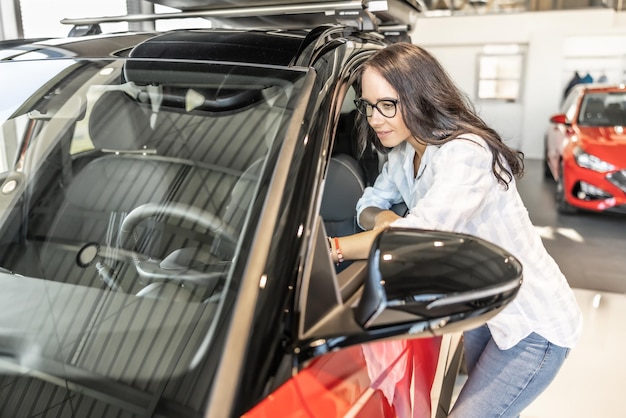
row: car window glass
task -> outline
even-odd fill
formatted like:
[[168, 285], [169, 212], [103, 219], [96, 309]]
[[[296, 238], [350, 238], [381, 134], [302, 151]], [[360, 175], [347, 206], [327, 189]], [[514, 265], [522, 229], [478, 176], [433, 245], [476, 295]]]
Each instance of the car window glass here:
[[566, 119], [570, 122], [574, 120], [576, 114], [578, 98], [580, 97], [580, 90], [575, 86], [566, 98], [561, 107], [561, 113], [566, 114]]
[[618, 91], [614, 92], [590, 92], [585, 95], [582, 101], [578, 121], [581, 125], [596, 126], [623, 126], [626, 122], [626, 93]]
[[[0, 123], [4, 123], [15, 112], [19, 112], [19, 108], [47, 81], [71, 67], [72, 61], [56, 60], [50, 60], [38, 65], [36, 72], [31, 62], [23, 61], [0, 64], [3, 77], [0, 78], [0, 89], [3, 93], [0, 99]], [[18, 117], [14, 115], [11, 123], [4, 124], [4, 130], [0, 131], [0, 140], [4, 146], [0, 148], [0, 172], [5, 172], [10, 170], [17, 160], [22, 141], [29, 126], [29, 118], [25, 115]], [[15, 83], [14, 79], [22, 79], [22, 83]]]
[[[199, 365], [209, 367], [206, 380], [211, 381], [210, 354], [220, 321], [226, 321], [238, 290], [237, 263], [247, 263], [243, 236], [247, 227], [254, 228], [259, 216], [252, 210], [264, 175], [267, 155], [282, 142], [305, 72], [239, 65], [220, 65], [208, 62], [113, 60], [66, 60], [28, 92], [28, 97], [19, 96], [0, 128], [9, 153], [3, 155], [6, 168], [0, 197], [1, 219], [0, 278], [3, 288], [0, 304], [6, 308], [0, 328], [15, 331], [17, 347], [32, 354], [22, 365], [47, 373], [77, 373], [87, 378], [94, 375], [128, 383], [141, 382], [153, 386], [174, 376], [182, 378]], [[24, 302], [18, 304], [1, 299], [22, 295]]]
[[606, 98], [605, 104], [607, 116], [609, 120], [609, 126], [626, 126], [626, 92], [622, 91], [617, 91], [615, 92], [609, 92]]

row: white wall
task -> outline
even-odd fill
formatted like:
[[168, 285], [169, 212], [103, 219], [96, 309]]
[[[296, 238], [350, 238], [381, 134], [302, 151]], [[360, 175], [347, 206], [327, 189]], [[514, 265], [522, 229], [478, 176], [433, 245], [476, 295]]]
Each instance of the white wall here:
[[19, 35], [19, 29], [16, 23], [16, 11], [13, 3], [5, 0], [0, 0], [0, 40], [17, 38]]
[[[611, 82], [625, 82], [626, 60], [626, 13], [620, 13], [610, 9], [587, 9], [581, 10], [534, 12], [486, 15], [467, 15], [440, 17], [420, 17], [416, 22], [412, 36], [413, 42], [431, 51], [441, 62], [457, 83], [473, 100], [481, 116], [502, 135], [506, 142], [524, 152], [527, 158], [543, 158], [543, 137], [550, 115], [556, 113], [561, 102], [564, 89], [576, 69], [584, 75], [588, 70], [595, 79], [604, 71]], [[491, 102], [482, 102], [476, 100], [477, 60], [485, 45], [515, 44], [525, 51], [525, 69], [520, 103]]]

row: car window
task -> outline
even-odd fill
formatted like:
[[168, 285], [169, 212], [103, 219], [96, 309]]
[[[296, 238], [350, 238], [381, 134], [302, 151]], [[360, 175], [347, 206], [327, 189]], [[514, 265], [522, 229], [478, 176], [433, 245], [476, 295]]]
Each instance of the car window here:
[[580, 97], [580, 93], [581, 87], [579, 86], [574, 86], [574, 87], [567, 96], [560, 109], [560, 112], [566, 115], [567, 120], [571, 123], [574, 119], [576, 115], [578, 99]]
[[623, 126], [626, 122], [626, 93], [622, 92], [590, 92], [585, 95], [582, 101], [578, 121], [580, 125], [597, 126]]
[[[110, 390], [128, 390], [130, 403], [149, 404], [152, 391], [174, 377], [190, 381], [188, 386], [202, 379], [199, 389], [208, 393], [213, 369], [211, 351], [219, 337], [219, 323], [226, 321], [239, 287], [235, 265], [247, 262], [241, 236], [258, 221], [252, 208], [265, 167], [269, 151], [280, 146], [306, 72], [256, 66], [226, 65], [204, 62], [113, 59], [109, 60], [68, 60], [35, 88], [30, 88], [31, 96], [13, 105], [1, 128], [6, 166], [2, 179], [0, 234], [0, 279], [3, 288], [0, 299], [4, 314], [0, 322], [0, 351], [19, 362], [23, 377], [43, 376], [91, 381], [91, 391], [106, 399]], [[164, 393], [165, 398], [182, 398], [188, 406], [190, 393]], [[37, 60], [19, 65], [37, 67]], [[121, 384], [114, 388], [106, 381]]]

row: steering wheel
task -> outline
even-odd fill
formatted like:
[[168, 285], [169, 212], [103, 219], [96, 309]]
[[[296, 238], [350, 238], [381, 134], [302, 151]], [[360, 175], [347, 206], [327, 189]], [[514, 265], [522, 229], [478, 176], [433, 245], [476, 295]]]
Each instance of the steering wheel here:
[[[158, 216], [162, 216], [185, 220], [207, 230], [218, 238], [223, 239], [233, 246], [237, 244], [237, 232], [220, 218], [212, 213], [194, 206], [181, 203], [146, 203], [132, 210], [123, 220], [119, 231], [118, 242], [121, 248], [126, 245], [131, 236], [135, 239], [135, 245], [137, 240], [134, 230], [143, 220]], [[191, 270], [192, 266], [174, 263], [164, 260], [160, 262], [136, 254], [132, 256], [137, 270], [142, 277], [153, 280], [162, 280], [170, 278], [175, 278], [181, 280], [190, 280], [196, 282], [202, 282], [213, 277], [216, 273], [204, 273]], [[172, 255], [181, 251], [177, 250]]]

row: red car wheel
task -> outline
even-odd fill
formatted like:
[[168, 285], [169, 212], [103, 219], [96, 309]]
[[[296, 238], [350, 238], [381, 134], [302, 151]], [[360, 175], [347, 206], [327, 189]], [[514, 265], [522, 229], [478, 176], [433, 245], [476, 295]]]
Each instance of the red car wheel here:
[[564, 214], [572, 214], [577, 212], [577, 209], [567, 202], [566, 198], [565, 181], [564, 177], [565, 175], [563, 162], [561, 162], [559, 168], [559, 174], [558, 178], [555, 192], [555, 196], [556, 206], [559, 213]]

